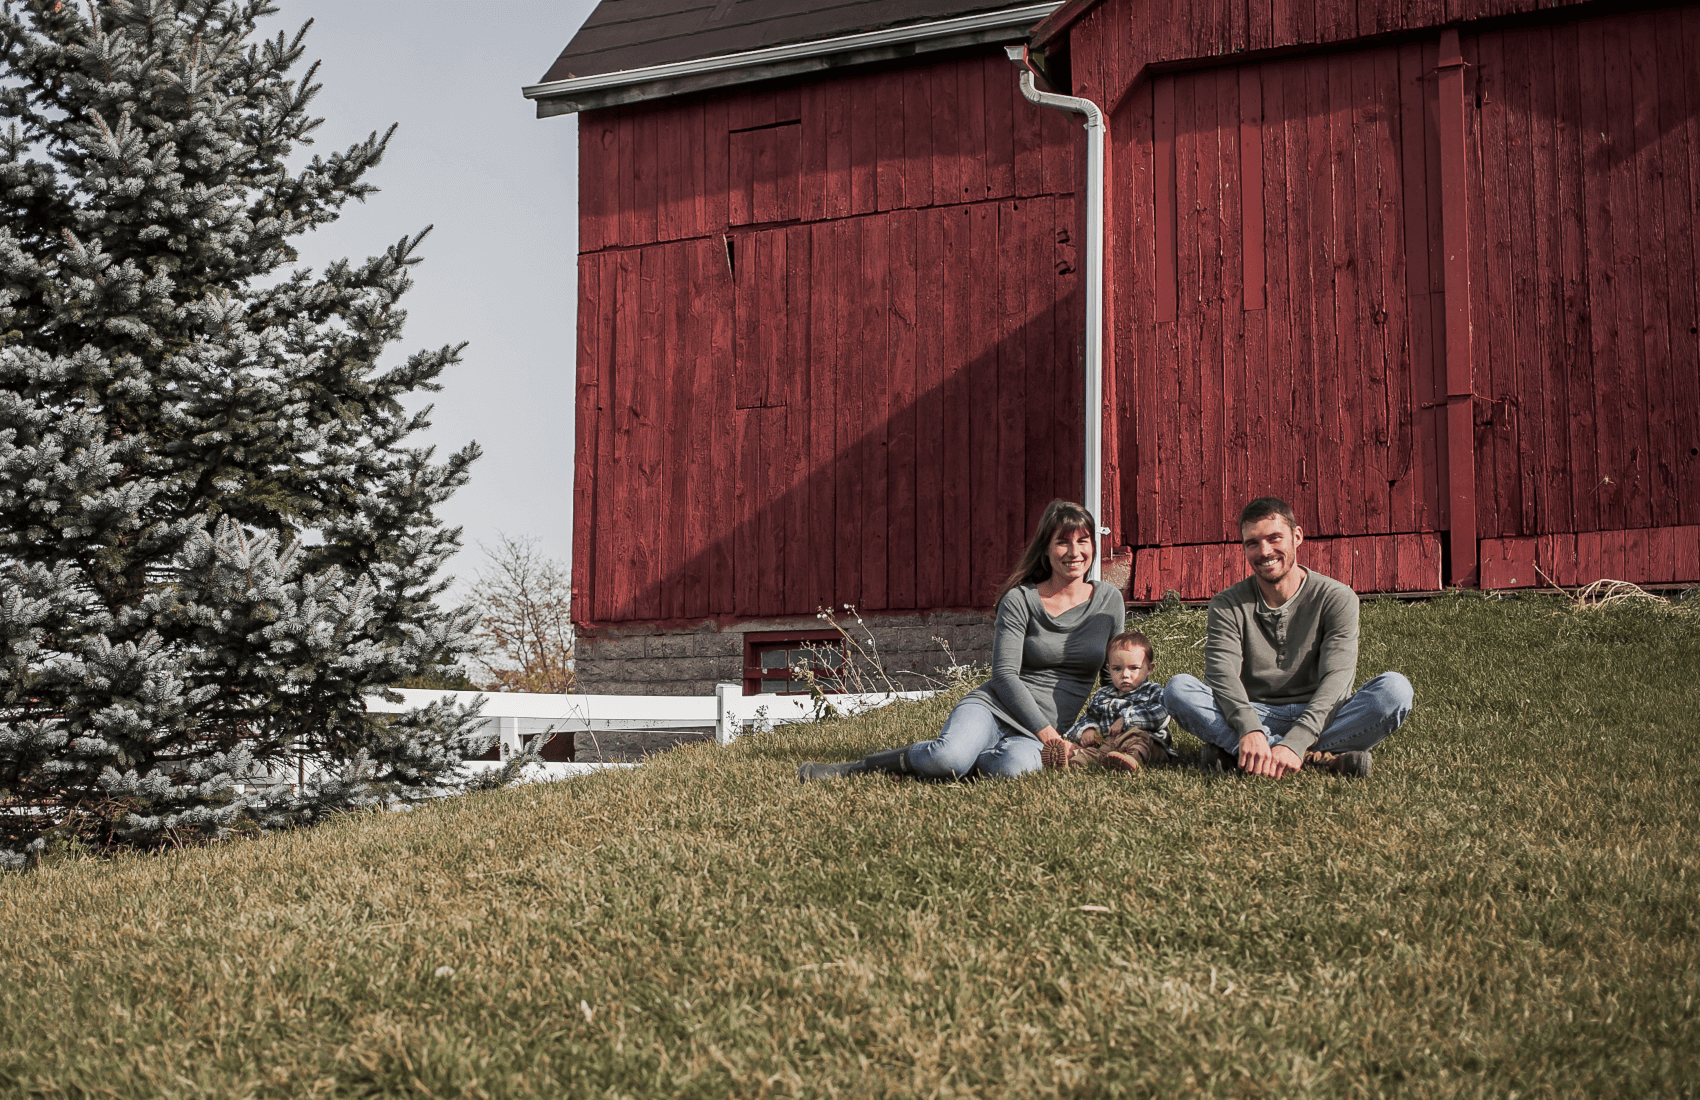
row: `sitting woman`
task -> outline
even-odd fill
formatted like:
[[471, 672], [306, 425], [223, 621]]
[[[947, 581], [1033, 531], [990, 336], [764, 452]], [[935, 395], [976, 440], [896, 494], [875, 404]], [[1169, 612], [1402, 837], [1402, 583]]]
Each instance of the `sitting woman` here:
[[997, 593], [991, 678], [962, 699], [952, 710], [937, 738], [869, 755], [861, 760], [838, 764], [805, 763], [797, 769], [800, 781], [857, 774], [880, 773], [952, 780], [973, 773], [983, 776], [1015, 776], [1041, 770], [1043, 746], [1061, 739], [1057, 726], [1070, 724], [1091, 691], [1109, 639], [1124, 628], [1125, 604], [1115, 585], [1087, 580], [1095, 549], [1096, 519], [1080, 505], [1057, 499], [1047, 507], [1019, 564]]

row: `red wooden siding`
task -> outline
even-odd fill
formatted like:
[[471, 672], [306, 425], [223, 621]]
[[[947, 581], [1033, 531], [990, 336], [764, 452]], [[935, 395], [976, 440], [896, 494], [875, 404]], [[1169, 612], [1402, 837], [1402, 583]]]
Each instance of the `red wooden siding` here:
[[[1233, 524], [1245, 499], [1272, 492], [1292, 500], [1307, 532], [1306, 563], [1366, 591], [1428, 591], [1466, 577], [1493, 588], [1613, 577], [1658, 584], [1700, 579], [1700, 5], [1577, 18], [1515, 18], [1563, 0], [1286, 0], [1271, 4], [1104, 0], [1067, 31], [1073, 90], [1107, 106], [1111, 120], [1105, 454], [1107, 547], [1133, 549], [1132, 598], [1204, 597], [1245, 574]], [[574, 566], [577, 615], [584, 623], [804, 614], [842, 602], [870, 610], [983, 606], [1044, 501], [1080, 491], [1080, 314], [1075, 257], [1078, 126], [1025, 103], [1001, 54], [590, 112], [581, 117], [580, 394]]]
[[[1441, 553], [1439, 539], [1430, 533], [1326, 539], [1306, 539], [1300, 556], [1306, 566], [1355, 587], [1358, 592], [1435, 592], [1441, 588]], [[1156, 547], [1137, 551], [1128, 599], [1138, 601], [1161, 601], [1171, 590], [1188, 599], [1204, 599], [1250, 575], [1239, 543]]]
[[[1429, 548], [1451, 531], [1454, 577], [1467, 574], [1482, 536], [1482, 584], [1528, 583], [1531, 538], [1564, 536], [1555, 546], [1594, 546], [1593, 532], [1622, 532], [1623, 552], [1581, 554], [1581, 562], [1618, 563], [1622, 580], [1687, 581], [1666, 545], [1700, 518], [1700, 15], [1697, 6], [1464, 34], [1461, 78], [1443, 81], [1438, 30], [1382, 46], [1173, 73], [1151, 73], [1125, 91], [1112, 115], [1111, 249], [1120, 270], [1114, 340], [1123, 394], [1114, 414], [1124, 444], [1112, 540], [1135, 548], [1135, 598], [1172, 589], [1202, 599], [1227, 571], [1240, 576], [1225, 539], [1244, 500], [1269, 492], [1293, 501], [1315, 549], [1373, 536]], [[1133, 41], [1108, 15], [1133, 9], [1110, 2], [1082, 19], [1070, 37], [1077, 92], [1132, 55]], [[1197, 10], [1171, 18], [1154, 13], [1136, 26], [1140, 57], [1165, 57], [1166, 27], [1207, 56], [1243, 30], [1210, 37]], [[1436, 587], [1427, 562], [1406, 570], [1351, 571], [1401, 592]], [[1293, 42], [1346, 38], [1311, 27]], [[1439, 97], [1449, 95], [1454, 126], [1444, 127]]]
[[[795, 220], [800, 216], [801, 184], [801, 120], [792, 119], [770, 125], [731, 131], [728, 136], [728, 223], [735, 226]], [[663, 239], [676, 235], [688, 235], [689, 225], [676, 218], [666, 232], [658, 231]], [[671, 170], [679, 165], [669, 164]]]
[[1011, 64], [1000, 52], [990, 55], [800, 84], [659, 101], [587, 112], [580, 116], [580, 254], [706, 236], [737, 226], [824, 219], [1034, 195], [1072, 193], [1079, 128], [1057, 111], [1041, 111], [1022, 100]]
[[1047, 500], [1080, 492], [1080, 311], [1074, 248], [1076, 127], [1021, 100], [1012, 67], [1001, 57], [950, 61], [787, 88], [587, 113], [581, 120], [580, 392], [574, 564], [575, 616], [583, 623], [809, 614], [848, 602], [866, 610], [984, 607]]
[[1476, 357], [1477, 512], [1483, 537], [1680, 527], [1700, 523], [1700, 322], [1696, 307], [1700, 116], [1700, 8], [1690, 7], [1465, 37], [1475, 224], [1471, 231]]
[[1422, 30], [1588, 3], [1592, 0], [1282, 0], [1248, 3], [1242, 0], [1103, 0], [1077, 19], [1080, 4], [1069, 3], [1039, 26], [1038, 48], [1055, 48], [1050, 29], [1064, 27], [1075, 93], [1112, 108], [1138, 86], [1147, 66], [1297, 46], [1347, 43], [1372, 36]]
[[[1118, 350], [1138, 381], [1120, 430], [1141, 444], [1120, 485], [1126, 541], [1132, 545], [1207, 544], [1232, 536], [1239, 508], [1252, 497], [1272, 492], [1292, 500], [1309, 532], [1319, 536], [1389, 535], [1438, 529], [1441, 507], [1431, 406], [1437, 397], [1431, 310], [1436, 249], [1430, 208], [1421, 49], [1414, 45], [1154, 78], [1115, 118], [1136, 149], [1115, 162], [1115, 206], [1134, 276], [1124, 287], [1120, 306], [1133, 314]], [[1147, 157], [1159, 183], [1141, 187]], [[1143, 289], [1139, 272], [1156, 272], [1154, 290]], [[1168, 321], [1170, 278], [1179, 307]]]
[[1599, 579], [1631, 579], [1644, 584], [1691, 584], [1700, 580], [1700, 526], [1564, 533], [1525, 538], [1483, 540], [1482, 587], [1496, 589], [1583, 585]]

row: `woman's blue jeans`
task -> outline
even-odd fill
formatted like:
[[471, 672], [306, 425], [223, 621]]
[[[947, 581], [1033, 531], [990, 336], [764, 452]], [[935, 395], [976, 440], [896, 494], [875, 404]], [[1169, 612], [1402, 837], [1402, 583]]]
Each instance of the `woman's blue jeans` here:
[[1013, 777], [1042, 770], [1041, 745], [1038, 740], [997, 717], [987, 706], [975, 700], [966, 700], [952, 709], [937, 739], [914, 743], [907, 750], [909, 765], [916, 774], [927, 778], [946, 779], [960, 778], [974, 772], [987, 777]]
[[[1386, 672], [1365, 683], [1342, 704], [1312, 747], [1316, 751], [1335, 753], [1373, 748], [1402, 725], [1413, 707], [1413, 690], [1407, 678], [1396, 672]], [[1193, 675], [1178, 674], [1170, 679], [1165, 689], [1165, 705], [1175, 719], [1191, 734], [1237, 756], [1239, 737], [1226, 720], [1210, 688]], [[1307, 708], [1305, 703], [1277, 706], [1251, 701], [1251, 705], [1262, 721], [1270, 746], [1278, 745]]]

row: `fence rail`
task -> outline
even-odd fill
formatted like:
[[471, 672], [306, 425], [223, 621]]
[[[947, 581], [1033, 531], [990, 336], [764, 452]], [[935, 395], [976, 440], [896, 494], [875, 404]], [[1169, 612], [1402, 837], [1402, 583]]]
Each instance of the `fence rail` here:
[[[368, 710], [375, 713], [400, 713], [446, 699], [467, 706], [482, 697], [482, 732], [495, 732], [499, 744], [498, 761], [467, 761], [473, 771], [493, 769], [518, 752], [533, 737], [547, 733], [590, 734], [641, 731], [692, 730], [712, 731], [717, 743], [725, 746], [751, 730], [817, 720], [817, 701], [806, 695], [744, 695], [739, 684], [720, 684], [712, 696], [650, 696], [472, 692], [398, 688], [399, 704], [374, 695], [366, 697]], [[846, 693], [827, 697], [839, 714], [848, 716], [897, 702], [929, 698], [932, 690], [888, 693]], [[626, 764], [544, 762], [527, 770], [528, 778], [553, 779]]]

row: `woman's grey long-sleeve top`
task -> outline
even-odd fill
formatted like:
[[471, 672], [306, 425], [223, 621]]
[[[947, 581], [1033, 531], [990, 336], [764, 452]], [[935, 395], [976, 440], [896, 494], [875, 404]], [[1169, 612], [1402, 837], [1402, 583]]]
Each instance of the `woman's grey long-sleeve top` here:
[[1107, 641], [1123, 629], [1126, 605], [1116, 586], [1095, 580], [1092, 597], [1054, 617], [1045, 610], [1034, 585], [1022, 584], [1008, 591], [997, 608], [993, 638], [991, 678], [968, 694], [962, 702], [979, 701], [1008, 723], [1033, 736], [1046, 725], [1060, 730], [1072, 722], [1090, 693], [1104, 661]]

